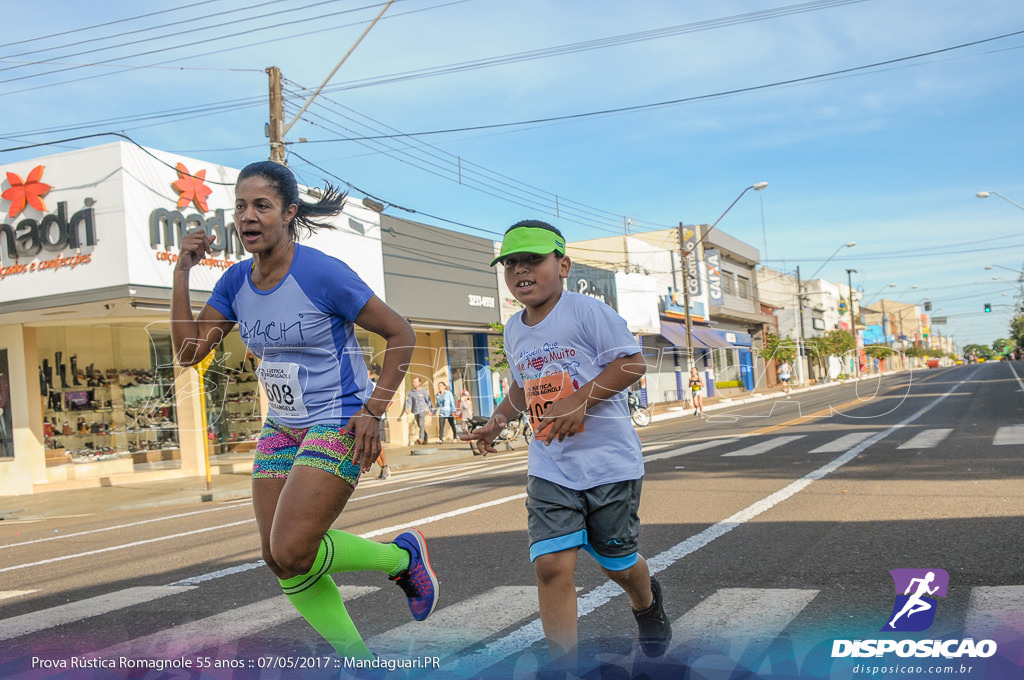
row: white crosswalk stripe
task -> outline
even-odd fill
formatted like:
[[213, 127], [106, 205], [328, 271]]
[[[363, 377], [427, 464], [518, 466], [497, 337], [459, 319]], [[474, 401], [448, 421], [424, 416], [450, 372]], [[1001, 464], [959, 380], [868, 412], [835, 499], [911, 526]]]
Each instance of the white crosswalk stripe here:
[[410, 657], [422, 654], [427, 651], [438, 656], [450, 656], [469, 648], [485, 639], [538, 614], [537, 590], [535, 586], [499, 586], [473, 598], [436, 610], [426, 622], [412, 622], [390, 630], [367, 641], [367, 646], [380, 656]]
[[[757, 668], [772, 643], [791, 625], [820, 592], [813, 589], [722, 588], [673, 621], [673, 643], [667, 655], [679, 659], [720, 655], [747, 668]], [[536, 586], [497, 586], [473, 597], [438, 609], [427, 622], [409, 622], [366, 640], [369, 648], [383, 658], [410, 658], [427, 655], [450, 658], [444, 666], [461, 678], [459, 659], [498, 634], [538, 617]], [[253, 603], [188, 623], [158, 631], [100, 650], [84, 653], [86, 658], [174, 658], [208, 651], [222, 658], [232, 658], [244, 639], [260, 635], [262, 631], [300, 619], [298, 614], [283, 595]], [[1024, 628], [1024, 586], [972, 587], [964, 623], [965, 633], [977, 639], [1015, 640]], [[0, 622], [5, 639], [94, 617], [133, 602], [188, 592], [196, 587], [164, 587], [156, 589], [132, 588], [114, 596], [92, 598], [41, 612]], [[347, 602], [378, 591], [378, 587], [341, 585], [342, 596]]]
[[818, 590], [729, 588], [719, 590], [678, 619], [673, 622], [673, 645], [668, 654], [674, 655], [683, 652], [690, 655], [721, 654], [737, 659], [741, 657], [760, 657], [774, 639], [818, 594]]
[[131, 588], [39, 611], [10, 618], [0, 621], [0, 640], [6, 640], [65, 624], [93, 617], [160, 598], [193, 590], [195, 586], [145, 586]]
[[778, 436], [750, 446], [723, 454], [723, 457], [727, 457], [750, 456], [759, 455], [780, 447], [785, 446], [804, 437], [802, 435]]
[[921, 431], [909, 440], [897, 447], [898, 450], [913, 449], [926, 449], [933, 448], [943, 441], [953, 432], [953, 428], [934, 428]]
[[[232, 610], [125, 642], [89, 655], [98, 658], [115, 658], [123, 656], [153, 658], [174, 658], [181, 655], [194, 654], [202, 650], [220, 649], [232, 646], [242, 638], [301, 617], [284, 594], [271, 599], [236, 608]], [[339, 589], [343, 601], [347, 602], [379, 590], [380, 587], [341, 585]]]
[[999, 587], [972, 587], [969, 605], [964, 627], [965, 632], [977, 639], [993, 639], [998, 643], [1019, 641], [1024, 630], [1024, 586], [1003, 586]]
[[834, 453], [843, 452], [862, 442], [869, 437], [877, 433], [874, 432], [854, 432], [842, 436], [830, 442], [820, 446], [810, 451], [810, 453]]
[[8, 590], [6, 591], [0, 591], [0, 600], [9, 599], [20, 597], [37, 592], [39, 590]]
[[1024, 425], [1015, 425], [1011, 426], [1004, 426], [999, 428], [996, 433], [993, 442], [994, 445], [1024, 445]]

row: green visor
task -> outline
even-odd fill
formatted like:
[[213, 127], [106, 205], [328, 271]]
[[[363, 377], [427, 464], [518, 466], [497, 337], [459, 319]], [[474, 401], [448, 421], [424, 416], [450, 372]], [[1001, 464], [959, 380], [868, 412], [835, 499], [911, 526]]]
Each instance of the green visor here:
[[499, 255], [491, 261], [490, 266], [494, 266], [506, 256], [519, 253], [529, 253], [545, 255], [552, 252], [558, 252], [565, 255], [565, 244], [564, 239], [554, 232], [547, 229], [535, 227], [518, 227], [505, 234]]

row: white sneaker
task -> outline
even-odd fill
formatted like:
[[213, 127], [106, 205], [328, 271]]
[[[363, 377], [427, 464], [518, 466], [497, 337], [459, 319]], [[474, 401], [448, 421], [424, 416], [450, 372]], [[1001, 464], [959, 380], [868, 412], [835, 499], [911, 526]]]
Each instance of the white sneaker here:
[[388, 479], [391, 475], [390, 467], [386, 465], [381, 468], [381, 472], [377, 478], [379, 480], [384, 480]]

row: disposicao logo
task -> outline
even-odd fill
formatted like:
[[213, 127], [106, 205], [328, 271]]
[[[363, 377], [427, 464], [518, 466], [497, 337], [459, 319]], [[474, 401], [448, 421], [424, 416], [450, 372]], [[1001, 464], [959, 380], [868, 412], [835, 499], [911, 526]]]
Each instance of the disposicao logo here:
[[[937, 597], [945, 598], [949, 583], [949, 575], [944, 569], [897, 569], [890, 571], [896, 594], [892, 610], [881, 632], [920, 632], [928, 629], [934, 623], [938, 602]], [[833, 640], [832, 658], [849, 657], [881, 657], [894, 652], [898, 657], [942, 658], [985, 658], [993, 656], [997, 650], [997, 644], [992, 640], [975, 641], [971, 638], [962, 639], [913, 639], [893, 640], [889, 639]]]
[[936, 596], [945, 598], [949, 582], [949, 575], [944, 569], [895, 569], [890, 572], [896, 591], [895, 602], [887, 624], [880, 630], [888, 631], [917, 632], [927, 630], [934, 622], [937, 606]]

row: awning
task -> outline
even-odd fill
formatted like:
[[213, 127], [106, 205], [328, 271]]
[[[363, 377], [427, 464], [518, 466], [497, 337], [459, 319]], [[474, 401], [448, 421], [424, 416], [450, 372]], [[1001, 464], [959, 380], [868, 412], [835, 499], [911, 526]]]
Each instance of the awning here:
[[[687, 348], [687, 334], [685, 324], [668, 321], [661, 321], [660, 334], [670, 342], [674, 347]], [[696, 332], [697, 328], [692, 328], [692, 335], [695, 348], [708, 348], [708, 345], [701, 341]]]
[[693, 327], [692, 331], [694, 336], [709, 348], [732, 348], [734, 345], [725, 340], [720, 333], [710, 328], [698, 327]]

